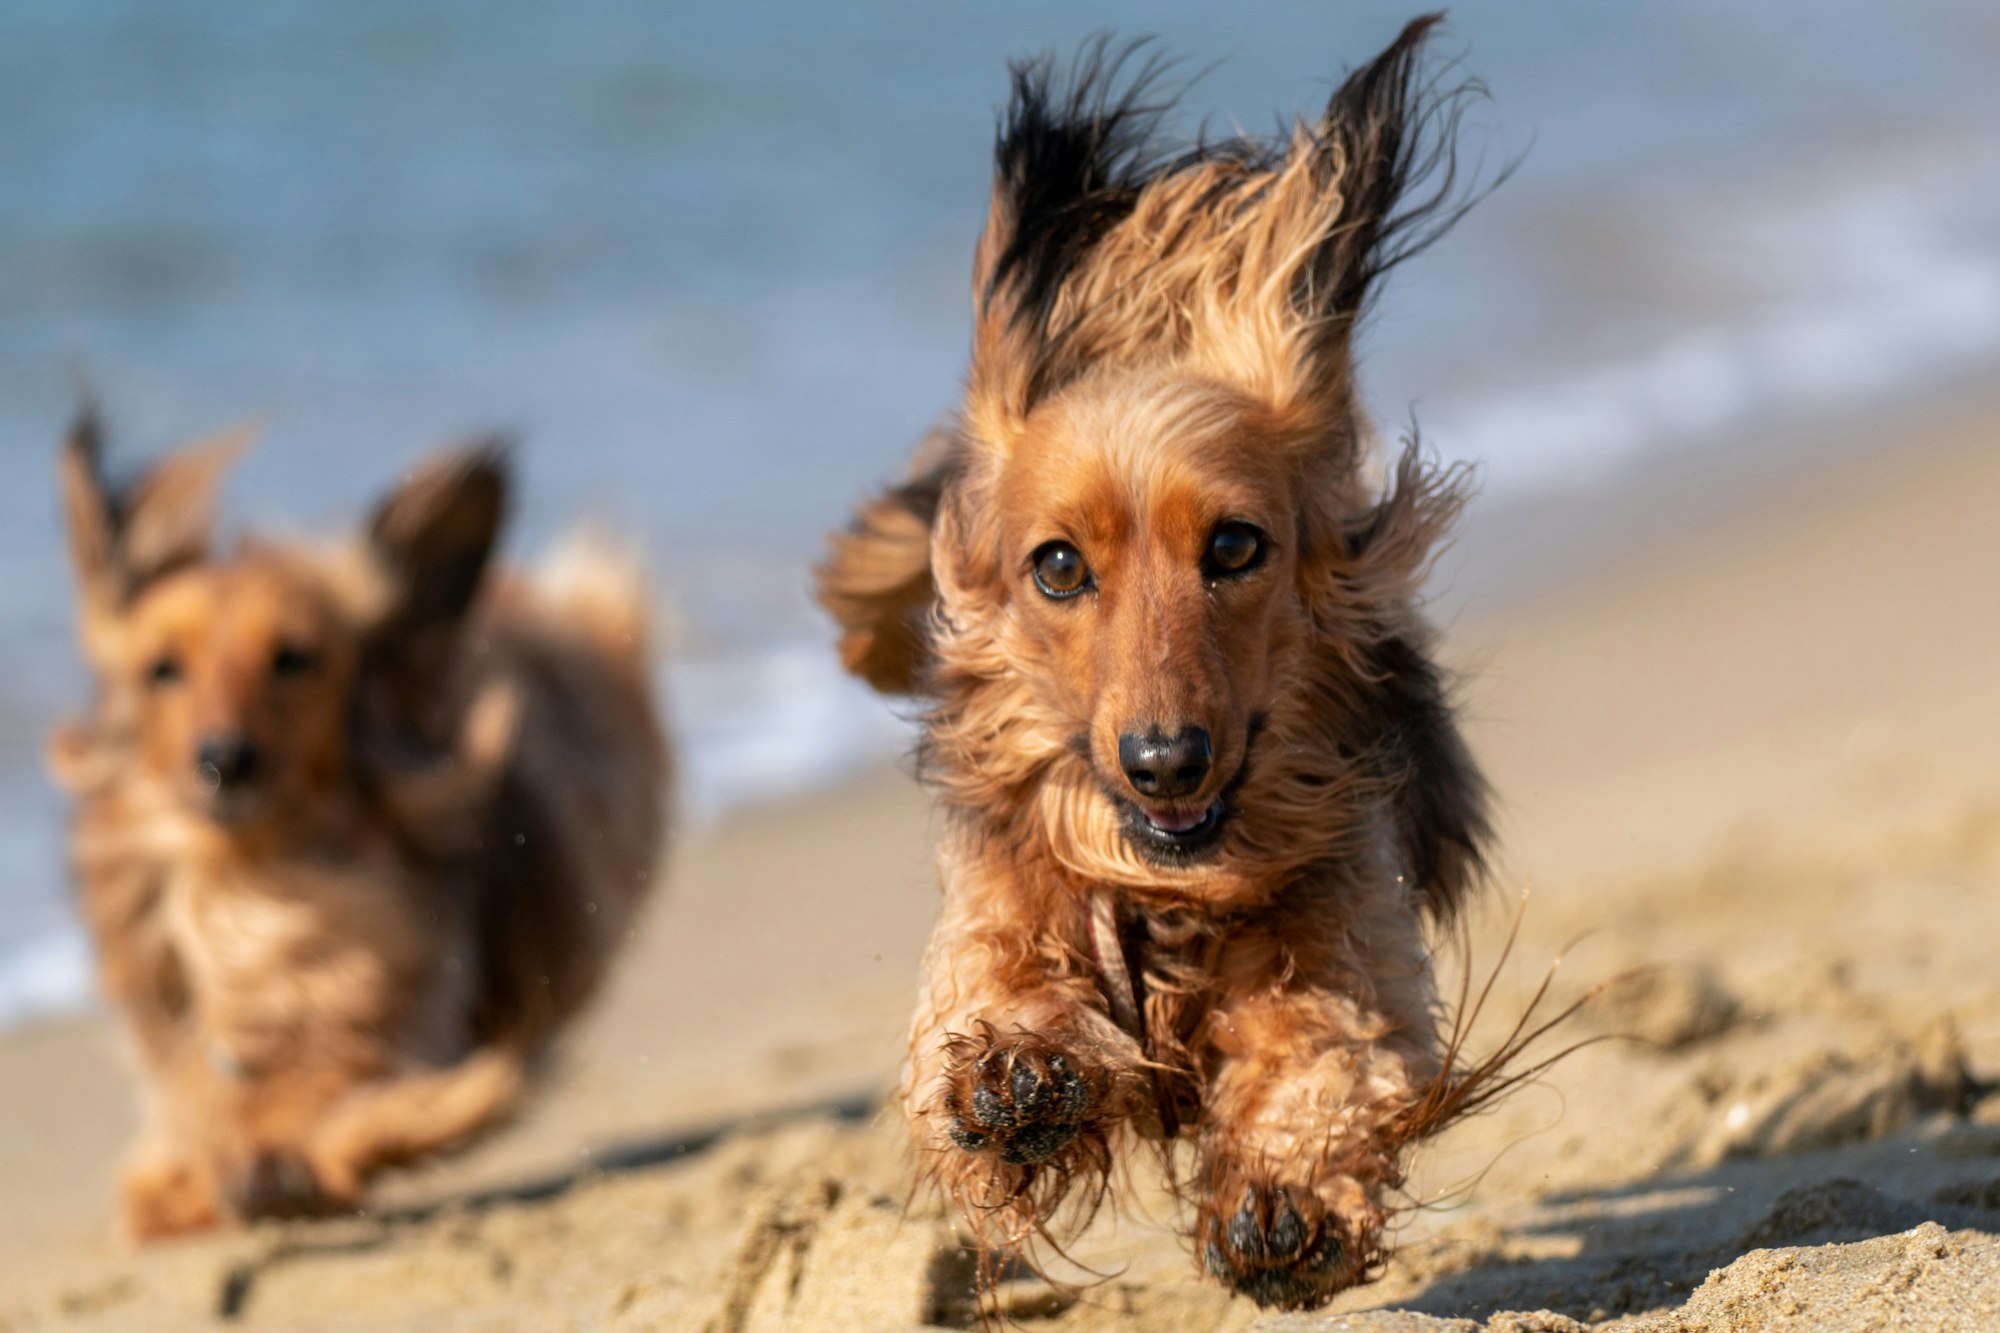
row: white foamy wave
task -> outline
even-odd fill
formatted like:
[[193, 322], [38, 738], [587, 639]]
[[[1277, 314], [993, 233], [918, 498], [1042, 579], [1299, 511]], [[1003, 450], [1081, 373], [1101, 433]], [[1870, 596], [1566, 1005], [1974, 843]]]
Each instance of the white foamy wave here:
[[824, 640], [779, 648], [755, 657], [677, 661], [671, 667], [668, 709], [682, 760], [681, 809], [685, 817], [702, 824], [743, 805], [829, 785], [865, 766], [908, 752], [915, 729], [890, 703], [844, 672]]
[[1472, 402], [1445, 405], [1434, 432], [1453, 455], [1485, 462], [1490, 492], [1521, 493], [1599, 486], [1642, 454], [1765, 421], [1839, 412], [1916, 393], [2000, 355], [2000, 254], [1974, 240], [2000, 167], [1983, 172], [1958, 171], [1949, 183], [1918, 177], [1893, 194], [1876, 189], [1745, 218], [1727, 238], [1745, 264], [1781, 290], [1734, 318], [1685, 328], [1639, 354]]
[[89, 946], [81, 930], [73, 928], [17, 943], [0, 955], [0, 1028], [10, 1027], [29, 1019], [79, 1010], [88, 1006], [91, 998], [91, 962]]

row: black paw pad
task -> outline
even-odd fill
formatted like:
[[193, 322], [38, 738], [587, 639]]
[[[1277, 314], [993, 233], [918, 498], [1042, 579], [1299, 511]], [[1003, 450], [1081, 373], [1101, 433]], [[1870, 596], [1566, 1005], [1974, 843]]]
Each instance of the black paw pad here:
[[1203, 1248], [1204, 1267], [1212, 1275], [1265, 1308], [1309, 1309], [1324, 1303], [1338, 1289], [1337, 1278], [1345, 1250], [1332, 1228], [1315, 1228], [1302, 1217], [1286, 1191], [1251, 1188], [1228, 1222], [1212, 1224]]
[[328, 1201], [310, 1166], [296, 1154], [280, 1150], [267, 1150], [258, 1153], [245, 1168], [233, 1174], [228, 1182], [228, 1195], [234, 1211], [245, 1220], [294, 1218], [324, 1214], [328, 1209]]
[[1080, 1131], [1089, 1102], [1088, 1088], [1067, 1057], [1060, 1053], [990, 1051], [979, 1060], [973, 1071], [974, 1087], [962, 1107], [954, 1105], [947, 1132], [955, 1144], [968, 1152], [996, 1151], [1003, 1162], [1021, 1166], [1049, 1159], [1073, 1141]]

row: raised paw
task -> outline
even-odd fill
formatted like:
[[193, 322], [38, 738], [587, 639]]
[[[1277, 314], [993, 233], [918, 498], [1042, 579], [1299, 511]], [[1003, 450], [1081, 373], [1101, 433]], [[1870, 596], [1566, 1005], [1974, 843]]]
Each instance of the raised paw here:
[[1309, 1192], [1266, 1183], [1244, 1182], [1213, 1197], [1201, 1208], [1196, 1234], [1205, 1271], [1263, 1307], [1291, 1310], [1316, 1308], [1359, 1279], [1364, 1260], [1336, 1217], [1326, 1212]]
[[989, 1047], [961, 1067], [952, 1077], [946, 1099], [947, 1131], [955, 1145], [971, 1153], [995, 1153], [1005, 1163], [1022, 1166], [1048, 1160], [1073, 1142], [1083, 1127], [1091, 1101], [1090, 1087], [1076, 1061], [1061, 1051], [1033, 1040]]

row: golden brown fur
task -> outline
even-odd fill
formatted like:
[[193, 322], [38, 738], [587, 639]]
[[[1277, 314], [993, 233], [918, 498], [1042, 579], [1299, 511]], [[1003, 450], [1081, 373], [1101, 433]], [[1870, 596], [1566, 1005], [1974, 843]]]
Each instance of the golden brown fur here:
[[440, 459], [420, 469], [383, 503], [364, 539], [331, 551], [247, 539], [228, 557], [210, 554], [210, 510], [221, 471], [243, 442], [234, 437], [171, 455], [130, 487], [107, 483], [95, 421], [86, 412], [62, 453], [62, 479], [81, 591], [80, 634], [97, 687], [89, 714], [56, 734], [50, 765], [76, 799], [70, 853], [104, 988], [134, 1039], [145, 1123], [124, 1180], [123, 1226], [141, 1239], [243, 1218], [349, 1208], [376, 1171], [461, 1144], [511, 1110], [536, 1056], [590, 995], [651, 882], [660, 849], [667, 761], [649, 691], [645, 591], [635, 571], [611, 553], [581, 548], [532, 576], [486, 571], [505, 505], [505, 460], [491, 448]]
[[911, 480], [866, 508], [821, 569], [821, 598], [841, 625], [843, 660], [878, 687], [928, 699], [922, 766], [951, 813], [941, 852], [944, 912], [931, 944], [900, 1097], [928, 1168], [987, 1240], [1019, 1245], [1098, 1199], [1124, 1136], [1197, 1136], [1194, 1239], [1205, 1270], [1266, 1305], [1314, 1306], [1372, 1270], [1404, 1144], [1433, 1120], [1447, 1071], [1423, 922], [1449, 916], [1476, 883], [1486, 830], [1482, 785], [1457, 734], [1417, 601], [1427, 562], [1462, 500], [1462, 479], [1409, 449], [1377, 480], [1351, 377], [1351, 334], [1378, 277], [1457, 215], [1448, 154], [1453, 101], [1430, 101], [1419, 69], [1426, 19], [1341, 86], [1324, 115], [1275, 145], [1239, 141], [1164, 159], [1151, 146], [1150, 69], [1118, 93], [1119, 61], [1091, 48], [1065, 90], [1044, 61], [1016, 68], [989, 222], [976, 257], [974, 354], [959, 420], [924, 449]]

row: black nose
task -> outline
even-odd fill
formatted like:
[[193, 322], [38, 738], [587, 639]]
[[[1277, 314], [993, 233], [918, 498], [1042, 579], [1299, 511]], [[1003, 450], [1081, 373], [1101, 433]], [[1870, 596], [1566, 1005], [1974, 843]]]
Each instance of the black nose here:
[[204, 789], [211, 793], [242, 788], [253, 780], [258, 768], [258, 754], [251, 741], [239, 734], [219, 734], [206, 737], [198, 747], [196, 757], [197, 778]]
[[1119, 738], [1119, 755], [1121, 766], [1134, 789], [1144, 796], [1173, 799], [1185, 796], [1197, 790], [1209, 772], [1212, 760], [1211, 739], [1205, 728], [1194, 726], [1183, 729], [1170, 739], [1160, 728], [1154, 728], [1142, 735], [1128, 733]]

